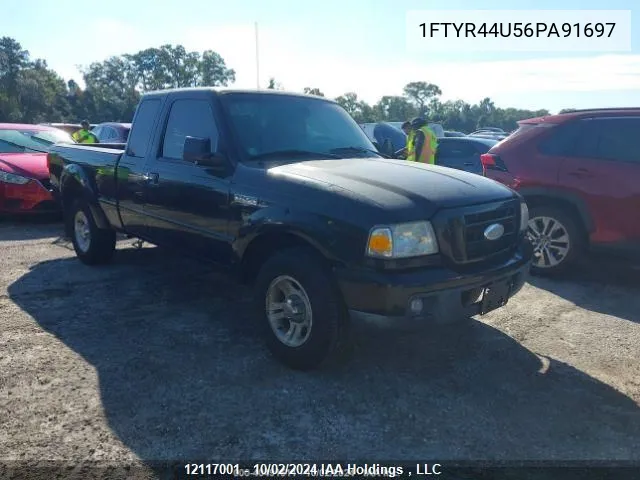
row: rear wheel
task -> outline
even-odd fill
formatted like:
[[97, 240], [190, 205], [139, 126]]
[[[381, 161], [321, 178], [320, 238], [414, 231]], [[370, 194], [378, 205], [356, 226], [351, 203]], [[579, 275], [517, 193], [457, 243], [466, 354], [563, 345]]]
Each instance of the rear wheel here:
[[300, 370], [309, 370], [339, 359], [345, 351], [345, 347], [348, 342], [348, 314], [330, 271], [313, 252], [304, 248], [292, 248], [277, 253], [267, 260], [260, 270], [255, 286], [254, 302], [256, 311], [268, 349], [280, 361], [292, 368]]
[[534, 254], [531, 272], [540, 275], [549, 275], [562, 273], [578, 259], [583, 250], [585, 242], [583, 233], [578, 222], [572, 214], [564, 209], [552, 206], [541, 206], [531, 208], [527, 234], [533, 246]]
[[67, 226], [76, 254], [81, 261], [88, 265], [95, 265], [108, 263], [112, 258], [115, 250], [116, 238], [115, 231], [108, 229], [99, 229], [88, 205], [84, 200], [76, 200], [71, 208], [68, 212], [67, 221]]

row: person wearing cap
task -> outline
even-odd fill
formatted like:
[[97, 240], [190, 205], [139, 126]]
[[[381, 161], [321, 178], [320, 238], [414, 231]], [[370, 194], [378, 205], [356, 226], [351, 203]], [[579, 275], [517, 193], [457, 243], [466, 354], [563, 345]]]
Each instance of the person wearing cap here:
[[425, 119], [420, 117], [411, 120], [413, 136], [407, 160], [434, 165], [435, 163], [435, 155], [437, 148], [437, 138], [433, 131], [429, 128]]
[[406, 138], [405, 147], [395, 153], [396, 156], [399, 157], [409, 158], [412, 154], [413, 140], [414, 134], [413, 130], [411, 126], [411, 122], [405, 121], [401, 126], [401, 130], [406, 134]]
[[72, 134], [72, 138], [78, 143], [98, 143], [98, 139], [90, 130], [90, 124], [88, 120], [83, 120], [81, 123], [81, 129], [77, 131]]

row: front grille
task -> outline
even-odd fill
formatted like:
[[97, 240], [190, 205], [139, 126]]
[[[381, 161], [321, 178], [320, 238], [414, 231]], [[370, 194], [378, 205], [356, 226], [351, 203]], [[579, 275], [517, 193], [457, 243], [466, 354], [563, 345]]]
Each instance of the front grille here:
[[[496, 258], [504, 254], [510, 253], [517, 245], [519, 235], [520, 209], [518, 199], [488, 204], [452, 209], [443, 210], [435, 217], [433, 222], [438, 238], [441, 252], [444, 257], [455, 264], [461, 265], [474, 263]], [[492, 224], [501, 224], [504, 228], [504, 232], [501, 237], [495, 240], [488, 240], [483, 233]]]
[[[470, 214], [464, 216], [466, 253], [467, 261], [473, 261], [497, 254], [509, 249], [515, 243], [518, 232], [519, 223], [517, 218], [519, 213], [513, 205], [508, 205], [497, 209], [486, 212]], [[504, 228], [504, 234], [497, 240], [487, 240], [484, 236], [485, 229], [493, 224], [501, 224]]]

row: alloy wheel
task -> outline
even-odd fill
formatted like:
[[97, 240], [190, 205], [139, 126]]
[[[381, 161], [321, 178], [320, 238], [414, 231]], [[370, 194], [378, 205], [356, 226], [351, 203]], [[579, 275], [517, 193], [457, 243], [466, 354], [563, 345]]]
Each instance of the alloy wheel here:
[[527, 234], [533, 246], [534, 252], [533, 264], [537, 267], [543, 269], [556, 267], [566, 259], [571, 247], [570, 237], [566, 228], [561, 222], [554, 218], [546, 216], [540, 216], [529, 219]]

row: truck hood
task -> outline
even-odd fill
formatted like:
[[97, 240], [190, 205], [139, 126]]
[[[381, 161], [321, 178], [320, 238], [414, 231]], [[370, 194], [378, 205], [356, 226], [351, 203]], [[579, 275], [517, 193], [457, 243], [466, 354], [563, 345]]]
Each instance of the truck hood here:
[[40, 180], [49, 178], [49, 173], [47, 163], [47, 153], [2, 153], [0, 156], [0, 169], [5, 171], [26, 177]]
[[420, 217], [431, 215], [441, 208], [452, 208], [511, 198], [515, 195], [510, 189], [492, 180], [475, 174], [453, 169], [398, 160], [352, 158], [348, 159], [308, 161], [277, 166], [268, 170], [268, 175], [273, 175], [298, 178], [324, 189], [341, 190], [375, 205], [385, 210], [399, 212], [410, 210], [417, 211]]

